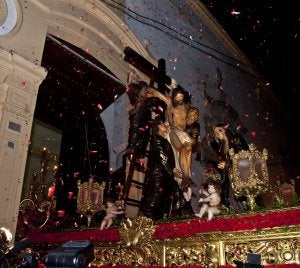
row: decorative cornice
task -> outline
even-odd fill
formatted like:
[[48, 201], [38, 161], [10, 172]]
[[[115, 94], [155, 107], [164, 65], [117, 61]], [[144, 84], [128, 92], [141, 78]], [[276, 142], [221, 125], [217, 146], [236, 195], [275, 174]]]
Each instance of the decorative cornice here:
[[[82, 49], [90, 49], [89, 53], [105, 65], [125, 84], [127, 79], [129, 66], [127, 62], [120, 60], [124, 55], [123, 51], [126, 46], [130, 46], [132, 48], [154, 65], [157, 65], [157, 61], [151, 56], [138, 39], [129, 28], [123, 19], [124, 13], [105, 4], [105, 1], [96, 1], [66, 0], [57, 1], [45, 0], [34, 0], [34, 2], [44, 6], [48, 14], [47, 20], [48, 26], [48, 34], [58, 37]], [[76, 14], [87, 14], [84, 18]], [[69, 9], [70, 5], [75, 9]]]
[[41, 66], [37, 65], [33, 63], [21, 56], [16, 53], [7, 51], [2, 49], [0, 49], [0, 67], [5, 70], [6, 70], [7, 74], [12, 73], [19, 76], [22, 74], [21, 80], [26, 79], [24, 80], [30, 81], [37, 87], [39, 86], [42, 81], [43, 81], [47, 74], [47, 73], [46, 69]]
[[31, 120], [32, 116], [32, 113], [25, 111], [24, 108], [15, 106], [11, 104], [7, 103], [4, 103], [3, 106], [3, 110], [15, 115], [22, 118], [27, 120]]

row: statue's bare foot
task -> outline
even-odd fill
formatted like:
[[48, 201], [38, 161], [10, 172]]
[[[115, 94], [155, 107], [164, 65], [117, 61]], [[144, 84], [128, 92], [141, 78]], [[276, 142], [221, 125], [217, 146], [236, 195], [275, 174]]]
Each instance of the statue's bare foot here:
[[193, 186], [194, 184], [190, 177], [188, 177], [184, 176], [182, 179], [181, 185], [180, 185], [182, 189], [183, 192], [186, 192], [190, 186], [191, 188], [192, 184]]

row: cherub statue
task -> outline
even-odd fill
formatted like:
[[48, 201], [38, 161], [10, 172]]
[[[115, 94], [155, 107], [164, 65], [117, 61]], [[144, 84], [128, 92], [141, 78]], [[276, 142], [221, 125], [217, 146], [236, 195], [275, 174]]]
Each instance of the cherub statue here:
[[106, 211], [106, 214], [101, 223], [100, 230], [107, 229], [112, 225], [113, 221], [113, 220], [116, 216], [124, 213], [124, 211], [123, 210], [119, 210], [116, 205], [115, 202], [111, 201], [107, 201], [106, 206], [107, 207], [103, 209]]
[[221, 199], [219, 190], [218, 189], [218, 185], [215, 183], [209, 183], [208, 186], [207, 191], [200, 189], [200, 193], [201, 195], [205, 195], [207, 197], [201, 197], [199, 200], [200, 203], [202, 203], [199, 213], [195, 214], [195, 216], [202, 218], [206, 211], [208, 215], [207, 220], [210, 221], [213, 217], [215, 215], [220, 213], [220, 209], [219, 208], [221, 203]]

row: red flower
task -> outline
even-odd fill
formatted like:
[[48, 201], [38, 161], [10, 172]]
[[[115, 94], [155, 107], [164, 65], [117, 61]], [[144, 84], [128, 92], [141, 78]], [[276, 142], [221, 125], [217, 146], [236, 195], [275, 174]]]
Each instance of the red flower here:
[[[186, 237], [195, 235], [199, 233], [207, 232], [242, 231], [246, 230], [249, 231], [259, 230], [268, 228], [283, 227], [295, 225], [300, 225], [300, 208], [298, 209], [294, 209], [283, 211], [252, 215], [242, 217], [228, 218], [217, 218], [210, 221], [203, 220], [198, 218], [183, 222], [170, 222], [157, 225], [153, 237], [162, 239]], [[108, 241], [113, 242], [120, 240], [119, 232], [117, 228], [111, 228], [106, 230], [80, 230], [51, 233], [44, 233], [39, 229], [31, 230], [29, 237], [32, 242], [37, 244], [42, 243], [63, 243], [72, 240]]]
[[174, 223], [166, 223], [158, 225], [155, 230], [154, 237], [163, 239], [170, 238], [177, 238], [181, 237], [192, 236], [198, 233], [207, 232], [223, 231], [227, 231], [258, 230], [267, 228], [282, 227], [300, 224], [300, 208], [291, 210], [261, 214], [251, 215], [242, 217], [228, 218], [224, 218], [214, 219], [210, 221], [205, 221], [200, 219], [194, 219], [190, 221]]

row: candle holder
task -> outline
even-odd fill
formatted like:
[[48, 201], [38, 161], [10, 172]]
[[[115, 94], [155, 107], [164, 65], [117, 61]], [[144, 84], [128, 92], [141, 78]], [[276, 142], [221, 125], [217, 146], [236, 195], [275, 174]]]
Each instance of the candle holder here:
[[255, 201], [255, 197], [259, 194], [264, 192], [268, 190], [269, 184], [269, 180], [267, 166], [266, 162], [268, 155], [266, 148], [260, 153], [252, 143], [247, 151], [243, 150], [236, 154], [235, 154], [233, 149], [229, 149], [229, 154], [232, 161], [232, 165], [230, 169], [230, 177], [232, 186], [234, 193], [238, 196], [246, 196], [250, 209], [252, 210], [256, 207]]
[[81, 183], [80, 179], [77, 182], [78, 189], [77, 208], [77, 212], [87, 217], [88, 221], [88, 227], [90, 227], [91, 222], [93, 215], [101, 210], [103, 206], [103, 198], [105, 186], [105, 185], [104, 181], [102, 184], [95, 182], [93, 182], [93, 178], [90, 178], [88, 182]]

